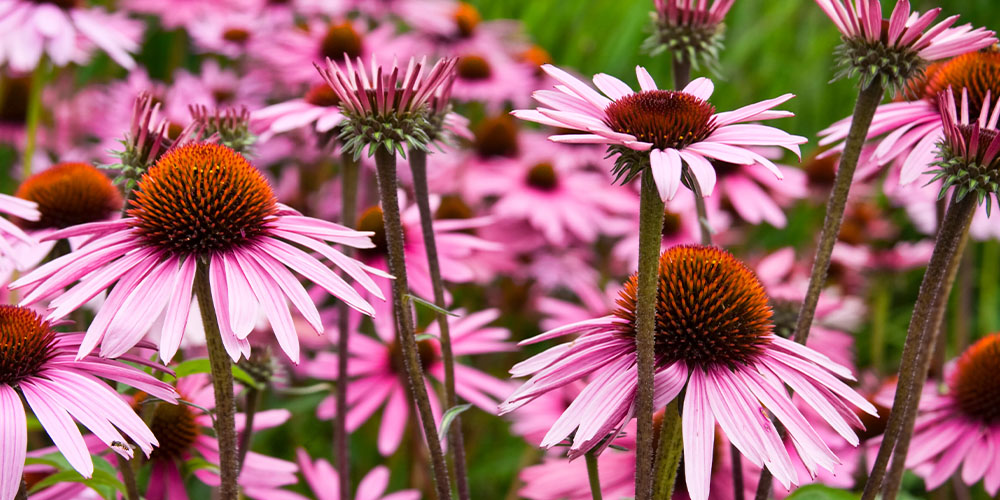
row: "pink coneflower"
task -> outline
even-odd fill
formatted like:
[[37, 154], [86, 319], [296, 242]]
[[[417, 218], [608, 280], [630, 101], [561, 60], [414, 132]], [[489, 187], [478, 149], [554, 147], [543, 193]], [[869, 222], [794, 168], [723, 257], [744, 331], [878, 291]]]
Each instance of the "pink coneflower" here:
[[[376, 338], [358, 333], [351, 336], [349, 366], [348, 399], [347, 430], [353, 431], [366, 421], [380, 407], [384, 406], [378, 440], [378, 451], [384, 455], [392, 454], [398, 448], [411, 415], [407, 400], [407, 388], [403, 370], [400, 347], [396, 341], [390, 315], [380, 315], [374, 317]], [[506, 341], [510, 334], [507, 329], [488, 325], [499, 317], [499, 310], [489, 309], [470, 314], [458, 310], [459, 318], [449, 318], [453, 352], [458, 357], [511, 351], [515, 347]], [[490, 413], [496, 412], [496, 401], [509, 395], [513, 389], [510, 385], [478, 370], [461, 364], [455, 364], [456, 392], [459, 397]], [[440, 352], [437, 324], [433, 322], [425, 331], [430, 337], [418, 341], [421, 366], [428, 377], [443, 381], [444, 367]], [[326, 379], [338, 376], [330, 368], [336, 367], [335, 354], [321, 352], [309, 366], [314, 377]], [[321, 403], [318, 412], [319, 418], [333, 418], [335, 410], [332, 397]], [[428, 381], [428, 390], [436, 422], [440, 421], [441, 405]]]
[[549, 244], [559, 247], [567, 246], [572, 240], [592, 244], [600, 234], [607, 234], [612, 227], [630, 225], [623, 216], [635, 206], [634, 196], [624, 188], [609, 187], [607, 174], [590, 170], [586, 155], [582, 155], [572, 146], [552, 144], [537, 134], [525, 134], [522, 139], [524, 143], [523, 151], [515, 161], [503, 162], [493, 168], [479, 168], [472, 175], [474, 180], [466, 189], [474, 198], [497, 197], [489, 211], [500, 218], [521, 220], [545, 237]]
[[675, 60], [689, 64], [696, 68], [702, 63], [713, 69], [717, 65], [718, 54], [721, 50], [724, 31], [722, 22], [735, 0], [713, 0], [710, 6], [708, 0], [654, 0], [655, 12], [652, 36], [644, 42], [643, 49], [655, 56], [667, 50]]
[[[0, 428], [0, 498], [12, 499], [20, 486], [27, 445], [26, 417], [21, 400], [22, 396], [44, 429], [71, 466], [83, 476], [89, 477], [94, 471], [90, 454], [75, 421], [84, 425], [107, 446], [126, 458], [132, 458], [132, 449], [114, 444], [126, 442], [119, 429], [149, 457], [158, 443], [154, 434], [113, 389], [97, 378], [104, 378], [133, 387], [165, 401], [164, 405], [177, 405], [177, 396], [171, 387], [152, 376], [120, 361], [102, 359], [95, 356], [83, 356], [74, 361], [74, 355], [83, 340], [83, 333], [57, 333], [36, 313], [28, 309], [0, 304], [0, 414], [4, 415]], [[145, 364], [149, 363], [138, 356], [124, 355], [122, 360]]]
[[[978, 117], [995, 103], [1000, 95], [1000, 52], [989, 49], [978, 52], [971, 52], [929, 67], [924, 77], [910, 82], [908, 89], [914, 99], [881, 105], [877, 109], [867, 136], [869, 140], [884, 136], [876, 141], [877, 145], [869, 162], [879, 167], [893, 162], [900, 167], [899, 182], [903, 184], [911, 183], [925, 173], [936, 159], [936, 146], [943, 138], [943, 117], [939, 106], [940, 94], [950, 88], [956, 93], [968, 92], [968, 108], [971, 116]], [[821, 145], [840, 143], [826, 154], [842, 151], [851, 120], [848, 118], [837, 122], [821, 132]], [[961, 52], [975, 49], [969, 48]]]
[[397, 18], [415, 30], [425, 33], [439, 35], [448, 34], [454, 27], [453, 15], [458, 4], [455, 0], [347, 0], [347, 4], [352, 8], [357, 10], [381, 23], [391, 24], [391, 17]]
[[[207, 374], [196, 374], [179, 379], [176, 384], [178, 392], [188, 404], [170, 405], [163, 403], [154, 403], [150, 413], [150, 428], [160, 442], [159, 446], [149, 457], [151, 471], [148, 485], [144, 496], [150, 500], [175, 500], [187, 498], [182, 469], [187, 462], [196, 457], [202, 458], [211, 464], [219, 464], [219, 441], [207, 432], [212, 426], [212, 414], [205, 412], [215, 409], [213, 389]], [[296, 474], [298, 467], [293, 463], [249, 451], [247, 455], [239, 479], [239, 484], [247, 495], [253, 498], [265, 498], [277, 488], [297, 482]], [[256, 413], [254, 421], [254, 431], [276, 426], [286, 421], [291, 415], [287, 410], [269, 410]], [[192, 474], [208, 486], [219, 486], [218, 472], [201, 467]], [[240, 420], [236, 430], [242, 432], [244, 419]], [[145, 404], [140, 396], [136, 404]]]
[[[14, 223], [0, 216], [0, 256], [12, 259], [17, 269], [24, 269], [27, 264], [21, 259], [21, 252], [15, 251], [14, 244], [34, 245], [38, 243]], [[0, 213], [10, 215], [25, 221], [37, 221], [42, 217], [35, 202], [4, 194], [0, 194]]]
[[[653, 407], [662, 407], [684, 391], [683, 414], [684, 469], [689, 493], [694, 500], [708, 499], [715, 422], [741, 453], [757, 466], [767, 467], [786, 488], [798, 483], [795, 470], [766, 411], [785, 427], [810, 470], [831, 469], [838, 460], [793, 405], [781, 384], [788, 384], [847, 441], [856, 444], [858, 438], [838, 409], [850, 404], [874, 414], [876, 409], [837, 378], [851, 378], [850, 370], [835, 363], [822, 354], [773, 334], [772, 314], [763, 288], [749, 268], [724, 251], [713, 247], [679, 246], [662, 253], [659, 264], [659, 287], [656, 314], [656, 369]], [[570, 457], [578, 456], [598, 446], [633, 418], [636, 390], [635, 302], [636, 280], [634, 275], [626, 284], [619, 300], [619, 309], [611, 315], [565, 326], [521, 342], [526, 345], [569, 334], [579, 334], [571, 343], [560, 344], [515, 366], [510, 372], [516, 376], [534, 375], [500, 407], [505, 414], [564, 384], [587, 377], [590, 382], [550, 430], [541, 446], [549, 448], [571, 438]]]
[[834, 23], [842, 34], [843, 43], [838, 50], [840, 56], [841, 76], [860, 75], [862, 89], [869, 87], [874, 80], [879, 80], [883, 88], [901, 89], [910, 78], [917, 76], [923, 71], [927, 63], [988, 47], [997, 42], [993, 32], [982, 28], [973, 29], [968, 25], [951, 28], [959, 16], [951, 16], [930, 28], [941, 9], [937, 8], [922, 14], [911, 12], [909, 0], [897, 0], [888, 22], [884, 22], [879, 0], [815, 0], [820, 7]]
[[459, 61], [456, 67], [456, 79], [453, 94], [456, 100], [464, 102], [476, 101], [482, 102], [492, 111], [502, 110], [506, 105], [522, 106], [527, 104], [526, 98], [535, 84], [534, 68], [523, 61], [519, 61], [504, 53], [501, 40], [491, 40], [492, 43], [462, 44], [462, 51], [454, 52]]
[[91, 51], [90, 43], [106, 52], [116, 62], [127, 69], [133, 69], [136, 63], [130, 54], [138, 52], [142, 29], [141, 24], [128, 18], [124, 13], [110, 13], [102, 9], [85, 7], [82, 2], [75, 0], [28, 1], [24, 0], [0, 0], [0, 65], [5, 63], [17, 71], [29, 71], [34, 69], [45, 55], [57, 66], [64, 66], [70, 63], [86, 63]]
[[290, 100], [268, 106], [252, 113], [252, 121], [254, 129], [260, 130], [260, 141], [266, 141], [275, 134], [286, 132], [310, 125], [317, 132], [323, 134], [332, 130], [345, 119], [338, 106], [340, 102], [335, 92], [325, 83], [321, 82], [311, 87], [304, 97]]
[[[308, 486], [318, 500], [341, 500], [339, 490], [330, 486], [338, 484], [338, 473], [328, 461], [324, 459], [312, 460], [304, 449], [298, 449], [297, 454], [298, 463]], [[358, 484], [354, 498], [358, 500], [417, 500], [421, 497], [421, 493], [413, 488], [388, 494], [384, 494], [389, 484], [390, 469], [384, 465], [380, 465], [371, 470]], [[280, 499], [285, 500], [304, 500], [307, 498], [291, 492], [281, 492]]]
[[112, 284], [118, 282], [89, 328], [79, 356], [87, 355], [100, 342], [102, 356], [116, 357], [134, 346], [162, 314], [164, 318], [159, 346], [162, 360], [171, 360], [179, 345], [189, 311], [196, 267], [203, 265], [211, 280], [212, 296], [198, 299], [213, 301], [219, 316], [222, 336], [229, 354], [235, 361], [250, 351], [246, 337], [252, 329], [252, 319], [259, 308], [264, 310], [283, 349], [293, 362], [298, 361], [299, 347], [287, 302], [291, 301], [316, 332], [324, 332], [316, 307], [289, 267], [358, 310], [370, 315], [374, 310], [351, 286], [313, 256], [293, 245], [300, 245], [327, 258], [379, 298], [382, 293], [358, 263], [325, 243], [329, 242], [362, 248], [372, 246], [368, 235], [335, 224], [302, 216], [277, 202], [261, 173], [240, 155], [221, 145], [193, 143], [167, 152], [140, 180], [127, 219], [79, 225], [49, 235], [49, 239], [86, 235], [93, 237], [82, 248], [42, 266], [11, 285], [16, 288], [31, 287], [22, 303], [31, 304], [57, 293], [77, 280], [81, 282], [50, 302], [50, 319], [63, 317]]
[[[708, 199], [709, 203], [720, 205], [724, 203], [729, 206], [735, 214], [748, 223], [755, 225], [765, 222], [777, 228], [784, 228], [788, 221], [783, 209], [808, 195], [807, 176], [799, 169], [776, 163], [776, 167], [781, 173], [779, 179], [758, 168], [743, 166], [721, 161], [713, 162], [717, 177], [717, 191], [720, 195]], [[781, 158], [781, 151], [774, 148], [755, 148], [756, 152], [769, 159], [776, 161]], [[714, 220], [709, 217], [712, 228], [717, 231]]]
[[628, 85], [614, 77], [604, 74], [595, 75], [594, 83], [609, 99], [564, 71], [552, 65], [543, 65], [543, 70], [560, 83], [555, 90], [538, 90], [532, 95], [544, 106], [533, 110], [514, 110], [515, 117], [563, 129], [579, 130], [580, 134], [553, 135], [550, 139], [557, 142], [606, 144], [610, 153], [617, 155], [615, 173], [627, 181], [649, 164], [661, 198], [665, 200], [673, 198], [681, 184], [684, 164], [690, 170], [705, 196], [713, 193], [717, 175], [710, 160], [718, 160], [740, 165], [762, 165], [780, 179], [782, 173], [772, 162], [746, 146], [781, 146], [799, 155], [798, 145], [806, 142], [805, 138], [791, 135], [770, 126], [741, 124], [748, 121], [763, 120], [792, 116], [791, 112], [771, 110], [794, 96], [789, 94], [728, 112], [715, 113], [715, 108], [707, 100], [715, 89], [711, 80], [704, 78], [695, 79], [681, 91], [659, 90], [647, 70], [637, 66], [636, 71], [641, 88], [640, 92], [634, 92]]
[[163, 27], [170, 30], [180, 28], [185, 28], [207, 17], [226, 17], [246, 8], [246, 2], [242, 0], [124, 0], [122, 7], [134, 12], [154, 15], [158, 16]]
[[907, 460], [907, 467], [928, 466], [922, 471], [928, 490], [935, 489], [961, 468], [961, 479], [971, 485], [985, 479], [984, 486], [990, 496], [995, 496], [1000, 489], [1000, 462], [996, 458], [997, 448], [1000, 443], [1000, 386], [996, 374], [1000, 367], [1000, 334], [992, 334], [981, 339], [965, 351], [955, 364], [948, 378], [948, 391], [943, 394], [925, 394], [920, 401], [920, 410]]

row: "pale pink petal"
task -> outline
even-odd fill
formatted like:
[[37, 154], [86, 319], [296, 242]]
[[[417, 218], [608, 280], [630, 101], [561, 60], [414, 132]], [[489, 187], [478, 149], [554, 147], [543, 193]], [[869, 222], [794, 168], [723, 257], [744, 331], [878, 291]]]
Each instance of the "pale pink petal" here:
[[13, 499], [21, 485], [22, 473], [26, 455], [27, 445], [27, 425], [25, 413], [19, 396], [12, 388], [5, 384], [0, 384], [0, 415], [4, 416], [3, 421], [0, 425], [0, 498]]
[[699, 369], [694, 369], [691, 373], [683, 406], [682, 426], [684, 449], [685, 474], [688, 492], [692, 500], [708, 500], [714, 450], [715, 424], [707, 399], [705, 386], [704, 373]]

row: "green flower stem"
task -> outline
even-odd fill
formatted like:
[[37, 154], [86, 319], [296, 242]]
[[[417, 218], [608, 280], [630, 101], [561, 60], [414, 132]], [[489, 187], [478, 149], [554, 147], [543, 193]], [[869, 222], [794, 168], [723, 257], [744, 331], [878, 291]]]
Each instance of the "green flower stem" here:
[[836, 174], [835, 183], [828, 200], [826, 215], [815, 256], [807, 292], [800, 310], [796, 326], [794, 340], [804, 345], [809, 334], [821, 292], [825, 286], [833, 249], [839, 233], [853, 177], [873, 116], [884, 94], [884, 90], [881, 83], [877, 81], [860, 91], [854, 110], [852, 121]]
[[140, 500], [141, 498], [136, 482], [135, 473], [133, 466], [129, 460], [122, 456], [116, 454], [119, 472], [121, 473], [126, 490], [125, 495], [125, 500]]
[[673, 399], [665, 408], [659, 436], [658, 455], [655, 464], [655, 482], [653, 500], [670, 500], [673, 494], [678, 470], [683, 453], [683, 446], [679, 396]]
[[[884, 499], [895, 499], [902, 474], [902, 468], [912, 434], [918, 402], [925, 383], [930, 362], [949, 293], [957, 273], [972, 218], [978, 206], [975, 195], [970, 195], [959, 201], [952, 201], [940, 226], [933, 252], [922, 282], [908, 330], [902, 356], [896, 393], [881, 445], [871, 473], [865, 487], [862, 500], [873, 500], [885, 481]], [[894, 455], [893, 470], [886, 481], [886, 469]]]
[[218, 499], [223, 500], [237, 500], [239, 467], [235, 418], [236, 409], [231, 362], [222, 340], [215, 308], [211, 293], [208, 262], [198, 258], [194, 286], [204, 327], [215, 397], [215, 418], [214, 425], [219, 445], [220, 460], [219, 465], [221, 479]]
[[[351, 498], [350, 483], [349, 434], [346, 427], [346, 416], [348, 412], [347, 393], [348, 384], [346, 375], [348, 371], [350, 324], [350, 307], [344, 302], [340, 302], [338, 313], [338, 344], [337, 359], [339, 379], [336, 388], [336, 413], [334, 433], [334, 441], [337, 467], [339, 472], [338, 477], [339, 498], [346, 499]], [[357, 199], [359, 179], [359, 164], [351, 154], [343, 153], [342, 158], [341, 184], [342, 196], [341, 218], [344, 226], [351, 227], [356, 225]], [[343, 251], [348, 257], [353, 254], [351, 247], [344, 246]]]
[[239, 435], [238, 454], [238, 468], [241, 471], [247, 455], [251, 446], [255, 416], [258, 409], [261, 391], [254, 387], [249, 387], [246, 392], [245, 401], [245, 423], [243, 432]]
[[602, 493], [598, 467], [598, 456], [593, 452], [586, 452], [585, 458], [588, 474], [589, 483], [592, 497], [592, 500], [602, 500]]
[[1000, 321], [998, 321], [998, 312], [996, 300], [1000, 286], [1000, 242], [990, 240], [982, 243], [982, 252], [979, 269], [979, 286], [977, 328], [977, 332], [992, 332], [1000, 328]]
[[651, 170], [648, 166], [642, 170], [640, 199], [639, 262], [637, 281], [636, 329], [638, 384], [637, 395], [636, 500], [647, 500], [651, 498], [653, 485], [652, 471], [653, 453], [653, 391], [655, 350], [654, 341], [658, 269], [664, 211], [664, 206], [653, 179]]
[[870, 350], [871, 364], [876, 373], [882, 373], [887, 334], [889, 313], [892, 291], [891, 287], [883, 281], [888, 278], [883, 276], [882, 279], [876, 279], [872, 293], [872, 329]]
[[389, 272], [396, 277], [393, 281], [393, 308], [396, 318], [398, 342], [402, 351], [403, 364], [409, 381], [410, 389], [429, 450], [434, 481], [438, 499], [442, 500], [451, 499], [450, 480], [428, 394], [419, 357], [414, 331], [413, 318], [409, 302], [403, 300], [408, 290], [403, 241], [403, 233], [400, 218], [397, 190], [396, 171], [396, 156], [380, 146], [376, 151], [375, 155], [379, 192], [382, 206], [388, 251]]
[[[443, 281], [441, 275], [440, 264], [433, 225], [433, 215], [430, 208], [427, 175], [427, 152], [409, 147], [409, 161], [413, 177], [415, 198], [420, 213], [423, 238], [428, 261], [429, 272], [432, 280], [435, 305], [442, 309], [446, 309]], [[448, 319], [444, 313], [436, 313], [440, 334], [440, 343], [444, 368], [444, 384], [446, 408], [454, 408], [458, 403], [455, 387], [455, 363]], [[470, 500], [464, 444], [460, 416], [456, 415], [451, 424], [447, 439], [453, 458], [459, 500]]]
[[37, 144], [37, 136], [42, 108], [42, 94], [46, 82], [48, 70], [48, 60], [43, 56], [39, 61], [31, 76], [30, 89], [27, 106], [26, 129], [26, 140], [23, 153], [22, 168], [22, 178], [27, 179], [32, 173], [33, 158]]

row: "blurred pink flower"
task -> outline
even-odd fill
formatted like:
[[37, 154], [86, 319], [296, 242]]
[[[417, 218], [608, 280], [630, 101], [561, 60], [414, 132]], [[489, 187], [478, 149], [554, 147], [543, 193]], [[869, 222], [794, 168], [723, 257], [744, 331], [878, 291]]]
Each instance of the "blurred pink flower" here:
[[[29, 260], [25, 258], [24, 252], [14, 250], [16, 245], [35, 246], [38, 242], [14, 223], [0, 216], [0, 255], [5, 259], [11, 259], [15, 268], [23, 270], [28, 264]], [[38, 221], [41, 216], [36, 203], [5, 194], [0, 194], [0, 213], [29, 221]]]
[[112, 387], [98, 380], [104, 378], [133, 387], [163, 400], [165, 405], [177, 405], [177, 395], [170, 386], [122, 361], [149, 365], [143, 357], [124, 354], [121, 361], [104, 359], [89, 355], [74, 360], [74, 354], [84, 338], [82, 333], [58, 333], [34, 311], [16, 306], [0, 305], [0, 414], [4, 415], [0, 429], [0, 498], [13, 499], [20, 486], [27, 445], [27, 425], [22, 396], [50, 438], [72, 467], [84, 477], [90, 477], [94, 470], [91, 455], [75, 422], [81, 423], [98, 437], [104, 444], [126, 458], [132, 458], [131, 448], [114, 444], [126, 442], [119, 429], [148, 456], [161, 444], [146, 425]]
[[[693, 500], [709, 498], [716, 421], [740, 452], [759, 467], [767, 467], [785, 488], [798, 481], [797, 474], [764, 407], [785, 427], [810, 470], [831, 469], [839, 461], [792, 403], [782, 385], [788, 384], [825, 418], [844, 440], [856, 445], [859, 440], [843, 414], [835, 409], [850, 404], [874, 415], [876, 408], [837, 378], [852, 379], [850, 369], [835, 363], [821, 353], [774, 335], [766, 294], [754, 274], [728, 253], [712, 247], [674, 247], [661, 255], [658, 314], [657, 327], [658, 344], [653, 407], [662, 407], [684, 391], [683, 416], [684, 463], [687, 487]], [[531, 344], [570, 334], [580, 334], [571, 342], [556, 346], [512, 367], [512, 376], [533, 376], [501, 405], [501, 413], [509, 413], [543, 394], [586, 376], [590, 382], [551, 428], [541, 446], [549, 448], [571, 438], [570, 457], [576, 457], [598, 446], [609, 435], [620, 431], [633, 417], [636, 382], [636, 354], [634, 336], [635, 277], [627, 283], [619, 302], [619, 309], [612, 315], [568, 325], [521, 342]], [[737, 332], [720, 326], [739, 324]]]
[[[301, 245], [329, 260], [376, 297], [382, 297], [379, 288], [358, 263], [327, 244], [331, 242], [360, 248], [373, 245], [368, 235], [328, 222], [306, 217], [275, 201], [272, 190], [256, 168], [231, 149], [212, 144], [194, 144], [170, 150], [145, 174], [136, 189], [138, 193], [127, 218], [74, 226], [49, 235], [49, 239], [87, 235], [93, 237], [81, 248], [46, 264], [12, 284], [13, 288], [29, 287], [22, 304], [32, 304], [63, 291], [64, 286], [80, 282], [48, 303], [50, 320], [63, 317], [115, 283], [115, 287], [89, 327], [78, 356], [85, 356], [100, 343], [102, 356], [116, 357], [130, 349], [147, 333], [161, 314], [164, 318], [159, 344], [161, 359], [170, 361], [179, 347], [192, 300], [194, 278], [199, 259], [204, 259], [211, 283], [211, 297], [198, 298], [213, 301], [226, 350], [234, 360], [250, 354], [249, 336], [256, 312], [263, 308], [285, 353], [294, 362], [298, 361], [299, 345], [287, 304], [290, 300], [318, 334], [324, 331], [316, 307], [290, 269], [298, 272], [359, 311], [373, 315], [374, 309], [358, 292], [315, 257], [291, 244]], [[208, 162], [213, 169], [201, 167]]]
[[64, 66], [70, 63], [84, 64], [89, 58], [93, 46], [97, 46], [123, 67], [131, 71], [136, 65], [132, 55], [138, 51], [143, 27], [138, 21], [130, 20], [124, 12], [110, 13], [100, 8], [81, 7], [77, 2], [38, 2], [26, 0], [0, 0], [0, 65], [7, 64], [16, 71], [32, 71], [45, 56], [56, 66]]
[[[408, 404], [408, 389], [405, 378], [401, 378], [402, 368], [401, 352], [396, 343], [391, 315], [379, 315], [374, 319], [376, 338], [358, 333], [351, 335], [349, 346], [351, 356], [348, 369], [348, 400], [349, 410], [346, 419], [348, 431], [353, 431], [370, 418], [377, 409], [384, 405], [378, 440], [378, 451], [384, 455], [390, 455], [398, 448], [411, 416]], [[511, 333], [505, 328], [487, 326], [499, 317], [499, 310], [489, 309], [469, 314], [461, 310], [456, 311], [458, 318], [449, 317], [453, 351], [456, 357], [496, 353], [514, 350], [515, 346], [505, 341]], [[496, 412], [496, 401], [510, 394], [513, 386], [476, 369], [460, 364], [455, 365], [457, 396], [490, 413]], [[428, 378], [428, 394], [437, 395], [430, 385], [429, 378], [443, 381], [444, 367], [441, 358], [437, 324], [433, 323], [424, 331], [430, 337], [418, 341], [421, 365]], [[316, 378], [337, 380], [341, 377], [336, 373], [336, 354], [322, 351], [309, 363], [306, 371]], [[333, 396], [322, 402], [318, 409], [318, 417], [325, 419], [336, 417]], [[440, 421], [441, 409], [439, 401], [435, 395], [430, 399], [436, 420]]]
[[[340, 500], [339, 490], [331, 485], [338, 485], [338, 473], [328, 461], [324, 459], [312, 460], [304, 449], [298, 449], [297, 454], [297, 460], [307, 484], [318, 500]], [[388, 494], [384, 494], [389, 484], [390, 469], [383, 465], [379, 465], [366, 474], [358, 484], [354, 497], [357, 500], [418, 500], [422, 494], [417, 490], [409, 489]], [[261, 500], [306, 500], [306, 497], [291, 492], [283, 491], [267, 497], [261, 497]]]
[[753, 150], [757, 146], [781, 146], [799, 155], [799, 145], [806, 142], [805, 138], [788, 134], [774, 127], [741, 123], [792, 116], [791, 112], [771, 110], [794, 96], [790, 94], [719, 114], [707, 100], [713, 94], [714, 84], [708, 78], [698, 78], [687, 85], [683, 91], [659, 90], [647, 70], [637, 66], [636, 73], [642, 89], [638, 92], [613, 76], [600, 74], [594, 76], [594, 83], [609, 99], [566, 72], [551, 65], [543, 65], [542, 69], [561, 84], [554, 90], [538, 90], [533, 95], [543, 106], [533, 110], [516, 110], [511, 113], [516, 117], [554, 127], [581, 131], [577, 134], [554, 135], [549, 138], [555, 142], [604, 144], [617, 156], [615, 172], [627, 180], [647, 159], [662, 200], [672, 199], [681, 185], [683, 166], [688, 165], [704, 196], [712, 195], [718, 174], [710, 161], [718, 160], [739, 165], [762, 165], [780, 179], [783, 173], [772, 162]]

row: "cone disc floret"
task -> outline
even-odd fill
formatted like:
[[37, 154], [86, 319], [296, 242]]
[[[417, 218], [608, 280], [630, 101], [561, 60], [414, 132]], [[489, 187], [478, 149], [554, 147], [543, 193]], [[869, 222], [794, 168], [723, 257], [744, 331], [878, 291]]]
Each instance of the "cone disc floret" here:
[[128, 213], [134, 219], [133, 226], [146, 243], [159, 248], [172, 255], [204, 255], [250, 244], [256, 239], [269, 233], [268, 221], [277, 211], [276, 201], [271, 188], [259, 170], [252, 166], [243, 156], [224, 146], [213, 144], [203, 143], [183, 146], [166, 153], [138, 183], [138, 194]]
[[37, 203], [41, 218], [36, 221], [20, 221], [21, 226], [28, 229], [63, 228], [79, 224], [104, 220], [121, 209], [122, 200], [118, 190], [107, 176], [95, 167], [85, 163], [60, 163], [30, 177], [21, 184], [15, 195], [20, 198]]
[[980, 419], [986, 423], [994, 423], [1000, 420], [1000, 380], [997, 376], [1000, 371], [1000, 334], [993, 334], [978, 341], [959, 358], [950, 382], [952, 394], [960, 409], [969, 417]]
[[[752, 364], [770, 342], [773, 330], [772, 315], [764, 289], [752, 271], [729, 253], [719, 248], [693, 245], [672, 247], [660, 256], [656, 312], [655, 340], [657, 363], [664, 366], [681, 360], [691, 366], [720, 366], [732, 368]], [[635, 337], [635, 313], [637, 290], [637, 278], [634, 274], [626, 283], [617, 302], [619, 307], [613, 314], [626, 321], [619, 326], [619, 334]]]
[[200, 434], [200, 429], [192, 406], [181, 404], [173, 404], [162, 402], [156, 404], [149, 427], [159, 444], [150, 456], [150, 460], [181, 460], [188, 453]]
[[48, 361], [55, 355], [55, 334], [51, 329], [49, 323], [32, 310], [18, 306], [0, 305], [0, 384], [15, 385], [29, 377], [37, 375]]

